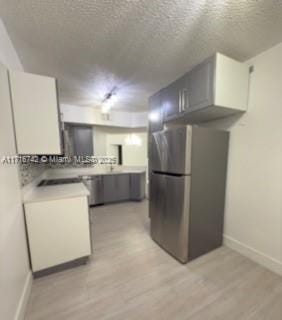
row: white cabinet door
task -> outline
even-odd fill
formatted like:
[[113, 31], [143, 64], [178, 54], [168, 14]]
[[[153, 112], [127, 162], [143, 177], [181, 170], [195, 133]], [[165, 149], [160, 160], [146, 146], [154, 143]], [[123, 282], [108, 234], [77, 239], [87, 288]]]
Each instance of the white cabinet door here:
[[91, 255], [89, 220], [88, 206], [87, 197], [77, 197], [57, 200], [25, 203], [25, 212], [31, 259], [33, 273], [34, 272], [41, 270], [83, 257]]
[[248, 102], [249, 82], [249, 67], [247, 64], [236, 61], [232, 59], [221, 54], [217, 53], [216, 56], [215, 84], [214, 85], [215, 90], [214, 95], [214, 105], [232, 109], [240, 111], [246, 111]]
[[54, 78], [15, 71], [10, 71], [10, 83], [16, 135], [17, 149], [18, 154], [61, 154], [61, 135], [59, 123], [59, 115], [56, 82]]

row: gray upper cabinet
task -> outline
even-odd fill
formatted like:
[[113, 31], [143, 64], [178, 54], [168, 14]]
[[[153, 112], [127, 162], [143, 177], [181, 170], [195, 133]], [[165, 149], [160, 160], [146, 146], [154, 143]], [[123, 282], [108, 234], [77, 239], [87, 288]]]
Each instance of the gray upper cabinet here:
[[64, 135], [64, 154], [68, 156], [94, 156], [93, 145], [93, 132], [91, 126], [71, 125], [65, 124]]
[[248, 99], [249, 69], [248, 65], [234, 60], [218, 53], [193, 68], [183, 76], [162, 90], [162, 97], [163, 121], [167, 122], [175, 120], [187, 123], [193, 123], [211, 120], [227, 116], [236, 113], [246, 111]]
[[189, 87], [191, 82], [190, 79], [191, 78], [189, 72], [164, 89], [163, 100], [164, 116], [164, 120], [167, 121], [172, 120], [178, 117], [182, 114], [188, 111], [189, 105], [189, 97], [188, 95], [190, 90]]
[[163, 112], [162, 106], [163, 92], [162, 90], [152, 96], [149, 100], [149, 132], [154, 132], [159, 131], [163, 129]]
[[176, 116], [177, 116], [180, 111], [179, 109], [180, 107], [180, 100], [179, 96], [181, 88], [182, 81], [181, 80], [183, 79], [181, 79], [174, 82], [170, 85], [164, 89], [163, 97], [164, 117], [165, 120], [172, 119]]
[[214, 59], [211, 59], [195, 67], [189, 74], [189, 82], [187, 92], [185, 92], [185, 100], [186, 110], [197, 109], [212, 105], [213, 101], [213, 73]]
[[74, 126], [73, 129], [73, 136], [74, 150], [74, 154], [78, 156], [93, 156], [93, 136], [92, 127], [84, 126]]

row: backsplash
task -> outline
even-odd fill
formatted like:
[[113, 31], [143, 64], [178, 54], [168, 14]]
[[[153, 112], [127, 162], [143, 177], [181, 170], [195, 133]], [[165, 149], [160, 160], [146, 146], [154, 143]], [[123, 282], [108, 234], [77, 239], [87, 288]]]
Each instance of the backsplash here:
[[24, 164], [22, 162], [19, 166], [20, 174], [21, 185], [22, 187], [28, 184], [34, 180], [36, 178], [43, 173], [43, 171], [47, 168], [45, 164], [43, 163], [39, 164], [35, 163], [28, 163]]

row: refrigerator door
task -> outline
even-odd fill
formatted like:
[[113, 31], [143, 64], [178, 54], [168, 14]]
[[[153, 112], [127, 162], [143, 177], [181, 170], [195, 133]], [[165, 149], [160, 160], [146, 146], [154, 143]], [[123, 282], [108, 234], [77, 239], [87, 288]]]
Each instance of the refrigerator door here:
[[151, 218], [151, 235], [154, 240], [168, 252], [183, 263], [188, 262], [188, 241], [189, 219], [190, 181], [190, 176], [177, 176], [152, 173], [151, 178], [150, 216]]
[[166, 183], [165, 175], [157, 174], [152, 173], [150, 179], [150, 194], [149, 211], [149, 215], [151, 219], [151, 236], [157, 243], [161, 245], [162, 243], [163, 226], [163, 222], [165, 207]]
[[155, 171], [167, 173], [178, 174], [191, 174], [191, 157], [192, 135], [192, 126], [184, 126], [153, 133], [153, 134], [150, 140], [150, 170]]

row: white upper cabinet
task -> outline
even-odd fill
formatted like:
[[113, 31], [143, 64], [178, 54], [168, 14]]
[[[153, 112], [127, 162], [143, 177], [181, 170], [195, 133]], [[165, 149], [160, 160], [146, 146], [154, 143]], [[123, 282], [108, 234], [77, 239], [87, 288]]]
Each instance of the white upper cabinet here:
[[211, 57], [193, 68], [183, 76], [162, 90], [163, 90], [163, 101], [162, 105], [164, 117], [164, 121], [167, 122], [174, 120], [181, 120], [187, 123], [193, 123], [206, 121], [223, 117], [236, 113], [247, 111], [249, 76], [249, 66], [244, 64], [218, 53]]
[[234, 110], [245, 111], [247, 110], [248, 95], [249, 79], [249, 66], [243, 63], [234, 60], [221, 54], [217, 53], [215, 61], [215, 71], [214, 86], [215, 92], [214, 101], [214, 105], [229, 108], [233, 108]]
[[37, 155], [46, 154], [62, 154], [60, 123], [57, 89], [55, 78], [15, 71], [10, 71], [9, 78], [10, 78], [11, 96], [14, 116], [17, 150], [18, 154], [33, 154]]

